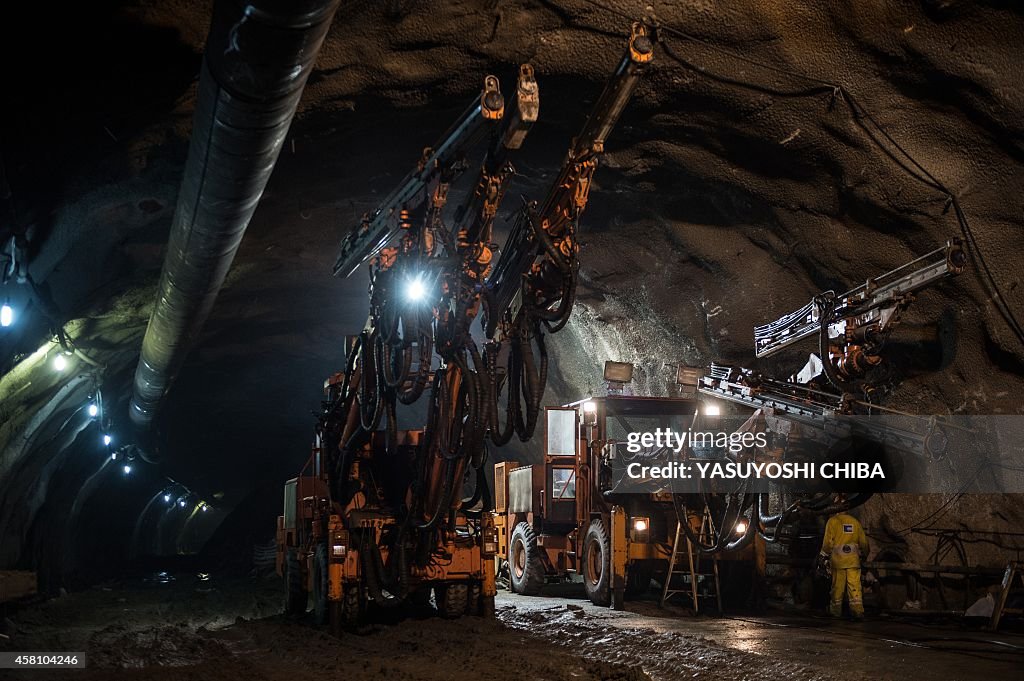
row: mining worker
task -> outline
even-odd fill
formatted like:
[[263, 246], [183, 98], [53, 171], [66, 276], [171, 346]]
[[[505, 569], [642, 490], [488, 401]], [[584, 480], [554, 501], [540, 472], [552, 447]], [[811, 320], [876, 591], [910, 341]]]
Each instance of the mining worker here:
[[861, 553], [866, 557], [869, 550], [867, 537], [859, 521], [848, 513], [841, 512], [831, 516], [827, 522], [819, 560], [823, 562], [828, 561], [831, 567], [831, 594], [829, 608], [830, 615], [837, 617], [841, 616], [844, 593], [847, 597], [851, 613], [855, 619], [862, 619], [864, 615], [861, 580]]

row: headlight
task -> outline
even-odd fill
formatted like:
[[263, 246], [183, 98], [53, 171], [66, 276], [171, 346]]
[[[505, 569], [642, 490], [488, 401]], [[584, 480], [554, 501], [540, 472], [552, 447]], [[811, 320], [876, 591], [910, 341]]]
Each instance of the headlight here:
[[650, 519], [647, 517], [632, 517], [631, 522], [630, 541], [645, 543], [650, 541]]

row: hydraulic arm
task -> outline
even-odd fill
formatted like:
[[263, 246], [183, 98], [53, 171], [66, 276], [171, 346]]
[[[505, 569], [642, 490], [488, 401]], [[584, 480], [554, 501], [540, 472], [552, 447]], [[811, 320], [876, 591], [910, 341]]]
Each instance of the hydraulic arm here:
[[412, 211], [424, 201], [426, 185], [445, 169], [449, 168], [477, 144], [486, 133], [488, 125], [503, 118], [504, 103], [496, 76], [487, 76], [481, 96], [472, 104], [434, 147], [427, 147], [417, 165], [387, 197], [372, 215], [365, 216], [363, 220], [342, 242], [334, 268], [334, 274], [348, 276], [362, 263], [379, 253], [382, 248], [395, 237], [402, 225], [400, 218], [401, 211]]
[[801, 308], [771, 323], [756, 327], [754, 331], [755, 354], [758, 358], [769, 356], [807, 337], [819, 335], [821, 358], [828, 378], [840, 388], [844, 382], [859, 378], [881, 362], [879, 352], [886, 339], [898, 324], [903, 313], [914, 300], [916, 293], [948, 277], [961, 273], [966, 265], [966, 257], [959, 240], [953, 239], [944, 246], [838, 296], [832, 291], [823, 293]]
[[[488, 337], [492, 337], [504, 314], [507, 322], [514, 319], [520, 306], [525, 305], [532, 315], [544, 321], [550, 329], [557, 330], [567, 321], [575, 288], [575, 256], [578, 249], [574, 234], [587, 203], [593, 175], [606, 140], [636, 88], [643, 68], [653, 57], [653, 40], [646, 25], [639, 22], [633, 24], [627, 50], [594, 107], [593, 111], [569, 150], [559, 175], [542, 204], [528, 203], [522, 210], [512, 230], [500, 259], [487, 283], [490, 306], [486, 327]], [[545, 293], [550, 281], [560, 282], [556, 296]]]

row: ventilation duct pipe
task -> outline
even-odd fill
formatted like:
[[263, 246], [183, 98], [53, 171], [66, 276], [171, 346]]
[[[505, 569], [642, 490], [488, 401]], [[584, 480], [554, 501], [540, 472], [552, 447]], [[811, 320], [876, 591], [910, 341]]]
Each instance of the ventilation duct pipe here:
[[190, 348], [205, 323], [278, 157], [303, 89], [340, 0], [254, 0], [250, 3], [216, 0], [202, 68], [189, 150], [155, 304], [144, 338], [130, 405], [131, 421], [140, 427], [148, 429]]

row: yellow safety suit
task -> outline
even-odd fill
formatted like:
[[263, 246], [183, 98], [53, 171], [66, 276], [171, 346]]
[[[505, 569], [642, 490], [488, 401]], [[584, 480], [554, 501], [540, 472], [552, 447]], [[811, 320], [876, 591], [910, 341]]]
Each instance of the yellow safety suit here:
[[869, 550], [868, 540], [860, 523], [851, 514], [839, 513], [828, 519], [820, 555], [830, 560], [832, 571], [831, 595], [829, 609], [831, 615], [837, 617], [841, 615], [844, 592], [848, 599], [850, 610], [854, 617], [863, 617], [864, 612], [862, 595], [860, 562], [862, 553], [866, 556]]

